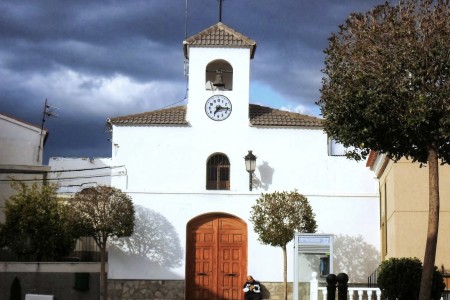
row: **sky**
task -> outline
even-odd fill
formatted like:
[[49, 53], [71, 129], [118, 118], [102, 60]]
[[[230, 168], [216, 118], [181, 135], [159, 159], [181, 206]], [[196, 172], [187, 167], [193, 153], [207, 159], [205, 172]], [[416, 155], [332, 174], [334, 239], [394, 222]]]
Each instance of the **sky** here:
[[[186, 79], [184, 72], [183, 40], [219, 22], [219, 0], [135, 0], [131, 1], [109, 0], [100, 1], [88, 0], [1, 0], [0, 8], [0, 113], [40, 126], [46, 98], [58, 118], [47, 117], [44, 126], [50, 132], [45, 147], [44, 164], [48, 163], [48, 157], [111, 157], [110, 134], [105, 126], [108, 118], [186, 104]], [[324, 54], [329, 38], [352, 12], [364, 12], [379, 4], [384, 4], [383, 0], [223, 0], [222, 23], [258, 42], [255, 57], [251, 63], [250, 102], [258, 104], [320, 117], [320, 112], [315, 103], [319, 98], [324, 64]]]

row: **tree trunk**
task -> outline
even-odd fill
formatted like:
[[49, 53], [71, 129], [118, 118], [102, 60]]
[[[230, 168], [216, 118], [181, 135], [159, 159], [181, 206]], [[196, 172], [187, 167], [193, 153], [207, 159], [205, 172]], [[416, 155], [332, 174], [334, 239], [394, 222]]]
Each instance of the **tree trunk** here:
[[283, 288], [284, 292], [283, 299], [286, 300], [287, 300], [287, 257], [286, 246], [285, 244], [282, 248], [283, 252], [283, 263], [284, 261], [283, 270]]
[[434, 269], [436, 253], [439, 222], [439, 212], [440, 208], [439, 199], [439, 165], [436, 147], [433, 145], [429, 151], [428, 156], [429, 180], [429, 207], [428, 226], [426, 246], [423, 264], [423, 269], [420, 288], [419, 300], [429, 300], [431, 296], [431, 291]]
[[100, 300], [106, 300], [105, 293], [104, 295], [105, 281], [105, 259], [106, 253], [105, 255], [106, 250], [105, 247], [101, 247], [100, 250], [101, 265], [100, 270]]
[[107, 238], [102, 238], [102, 245], [98, 247], [100, 247], [101, 266], [100, 275], [100, 300], [107, 300], [107, 275], [105, 266], [106, 264], [106, 256]]

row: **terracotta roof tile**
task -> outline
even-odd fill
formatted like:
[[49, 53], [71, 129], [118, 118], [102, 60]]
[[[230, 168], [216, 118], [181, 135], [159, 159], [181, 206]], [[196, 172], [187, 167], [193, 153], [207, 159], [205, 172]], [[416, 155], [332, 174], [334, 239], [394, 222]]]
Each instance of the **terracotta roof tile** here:
[[322, 119], [302, 114], [285, 111], [262, 106], [253, 104], [250, 104], [249, 115], [250, 113], [250, 123], [255, 126], [297, 126], [318, 127], [322, 127]]
[[[254, 126], [273, 126], [288, 127], [292, 126], [301, 127], [322, 127], [322, 119], [306, 115], [275, 109], [268, 107], [252, 104], [250, 104], [249, 108], [250, 124]], [[171, 108], [158, 110], [137, 114], [111, 118], [107, 122], [111, 124], [124, 125], [188, 125], [186, 118], [186, 106], [179, 106]]]
[[253, 59], [256, 48], [256, 42], [253, 40], [237, 32], [223, 23], [220, 22], [204, 30], [199, 33], [188, 38], [183, 42], [184, 46], [184, 53], [186, 58], [188, 58], [188, 52], [187, 50], [188, 46], [196, 46], [219, 47], [223, 46], [242, 47], [247, 47], [251, 49], [251, 57]]
[[188, 123], [186, 120], [186, 106], [178, 106], [171, 108], [158, 110], [136, 114], [130, 115], [111, 118], [107, 122], [113, 124], [128, 125], [187, 125]]

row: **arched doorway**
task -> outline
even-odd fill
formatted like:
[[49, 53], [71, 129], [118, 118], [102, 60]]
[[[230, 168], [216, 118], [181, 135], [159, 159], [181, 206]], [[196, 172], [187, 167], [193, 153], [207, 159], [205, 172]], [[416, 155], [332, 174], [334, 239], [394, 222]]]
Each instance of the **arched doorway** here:
[[247, 224], [240, 219], [232, 215], [220, 213], [213, 213], [199, 216], [191, 220], [187, 225], [186, 266], [186, 300], [203, 300], [242, 299], [242, 286], [246, 279], [247, 267]]

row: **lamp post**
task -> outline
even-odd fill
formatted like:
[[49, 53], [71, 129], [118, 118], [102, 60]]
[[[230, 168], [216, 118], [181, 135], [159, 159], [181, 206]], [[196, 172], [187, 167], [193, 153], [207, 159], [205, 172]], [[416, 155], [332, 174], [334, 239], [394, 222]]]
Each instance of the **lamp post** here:
[[247, 155], [244, 157], [245, 161], [245, 164], [247, 172], [249, 172], [249, 190], [252, 191], [252, 175], [256, 168], [256, 161], [257, 157], [252, 153], [252, 150], [249, 150]]

